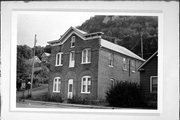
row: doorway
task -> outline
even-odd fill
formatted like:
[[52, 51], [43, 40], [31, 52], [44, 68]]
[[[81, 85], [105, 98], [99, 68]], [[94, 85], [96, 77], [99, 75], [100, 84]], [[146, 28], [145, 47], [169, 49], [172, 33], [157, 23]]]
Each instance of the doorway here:
[[68, 99], [72, 99], [73, 95], [73, 79], [69, 79], [68, 84], [68, 97], [67, 95]]

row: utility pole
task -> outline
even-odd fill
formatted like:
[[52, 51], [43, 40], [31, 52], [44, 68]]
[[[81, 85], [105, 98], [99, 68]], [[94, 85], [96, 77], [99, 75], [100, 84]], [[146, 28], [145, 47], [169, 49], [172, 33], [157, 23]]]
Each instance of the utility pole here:
[[143, 43], [142, 34], [143, 36], [142, 32], [140, 33], [141, 39], [141, 56], [143, 59]]
[[30, 98], [32, 94], [32, 91], [33, 81], [34, 67], [34, 61], [35, 57], [34, 59], [35, 55], [35, 51], [36, 41], [37, 43], [36, 37], [37, 35], [35, 33], [34, 45], [33, 56], [33, 60], [32, 69], [31, 80], [30, 93]]

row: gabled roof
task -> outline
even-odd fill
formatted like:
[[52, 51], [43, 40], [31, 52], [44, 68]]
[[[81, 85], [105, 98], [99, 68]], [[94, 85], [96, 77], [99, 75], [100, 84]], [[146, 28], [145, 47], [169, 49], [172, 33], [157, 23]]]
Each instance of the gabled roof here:
[[[86, 40], [93, 39], [95, 35], [97, 37], [98, 37], [104, 33], [100, 32], [90, 33], [89, 34], [86, 32], [78, 29], [74, 27], [70, 27], [62, 36], [61, 38], [57, 40], [49, 41], [48, 44], [53, 45], [53, 44], [57, 44], [57, 45], [59, 44], [63, 44], [73, 33], [80, 37], [81, 39]], [[72, 31], [67, 37], [67, 35], [72, 29]]]
[[117, 52], [125, 55], [139, 60], [144, 61], [145, 61], [145, 60], [134, 53], [126, 48], [121, 46], [108, 41], [103, 39], [101, 39], [101, 43], [100, 41], [101, 46], [109, 49]]
[[84, 34], [88, 34], [87, 33], [83, 31], [78, 29], [71, 26], [61, 37], [60, 39], [47, 42], [50, 44], [58, 43], [62, 42], [62, 41], [68, 33], [72, 30], [78, 35], [80, 36], [84, 36]]
[[[34, 63], [41, 63], [41, 60], [36, 56], [34, 56]], [[26, 64], [33, 64], [33, 58], [26, 60]]]
[[34, 67], [34, 72], [36, 72], [42, 70], [42, 67]]
[[85, 35], [83, 34], [87, 34], [87, 32], [81, 30], [74, 27], [71, 28], [74, 29], [74, 30], [80, 32], [78, 33]]
[[50, 56], [50, 53], [45, 52], [40, 56], [47, 55], [45, 56]]
[[146, 60], [143, 64], [139, 66], [137, 70], [139, 70], [145, 65], [154, 57], [158, 55], [158, 51], [156, 51], [153, 55]]

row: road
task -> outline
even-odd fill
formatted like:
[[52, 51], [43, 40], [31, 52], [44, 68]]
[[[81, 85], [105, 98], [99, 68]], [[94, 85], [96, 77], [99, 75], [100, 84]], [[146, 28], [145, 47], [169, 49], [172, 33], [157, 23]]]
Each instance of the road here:
[[72, 108], [77, 109], [118, 109], [114, 107], [102, 106], [90, 105], [74, 104], [64, 103], [48, 102], [39, 101], [25, 100], [24, 102], [20, 101], [22, 102], [17, 102], [16, 107], [19, 108], [57, 108], [62, 109], [66, 108], [68, 109]]
[[[37, 88], [33, 88], [32, 92], [32, 96], [36, 96], [44, 94], [48, 92], [48, 86], [49, 85], [46, 84], [42, 85], [42, 86]], [[23, 91], [18, 92], [16, 93], [18, 98], [23, 96]], [[26, 97], [28, 94], [28, 90], [26, 90], [24, 94]]]
[[[69, 108], [74, 108], [76, 107], [65, 106], [53, 104], [55, 105], [52, 104], [48, 104], [38, 103], [22, 102], [17, 102], [16, 105], [17, 108], [56, 108], [60, 109]], [[79, 108], [81, 107], [77, 107], [75, 108]]]

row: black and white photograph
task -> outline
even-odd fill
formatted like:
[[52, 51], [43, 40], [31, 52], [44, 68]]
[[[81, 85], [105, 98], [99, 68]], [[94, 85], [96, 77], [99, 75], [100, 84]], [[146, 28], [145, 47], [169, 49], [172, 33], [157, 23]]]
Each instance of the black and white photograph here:
[[16, 94], [16, 107], [51, 108], [57, 108], [98, 109], [115, 109], [126, 108], [149, 109], [157, 109], [158, 73], [158, 16], [154, 16], [110, 15], [85, 12], [51, 12], [53, 13], [33, 14], [18, 14], [17, 19], [17, 53]]
[[46, 120], [50, 119], [57, 120], [97, 120], [107, 120], [111, 119], [116, 120], [177, 120], [179, 117], [179, 58], [179, 28], [178, 20], [179, 10], [177, 2], [152, 2], [148, 1], [144, 2], [138, 1], [134, 2], [128, 1], [124, 2], [116, 1], [78, 1], [30, 2], [17, 1], [15, 2], [2, 2], [1, 21], [1, 55], [0, 66], [1, 70], [0, 77], [1, 119], [4, 120]]

